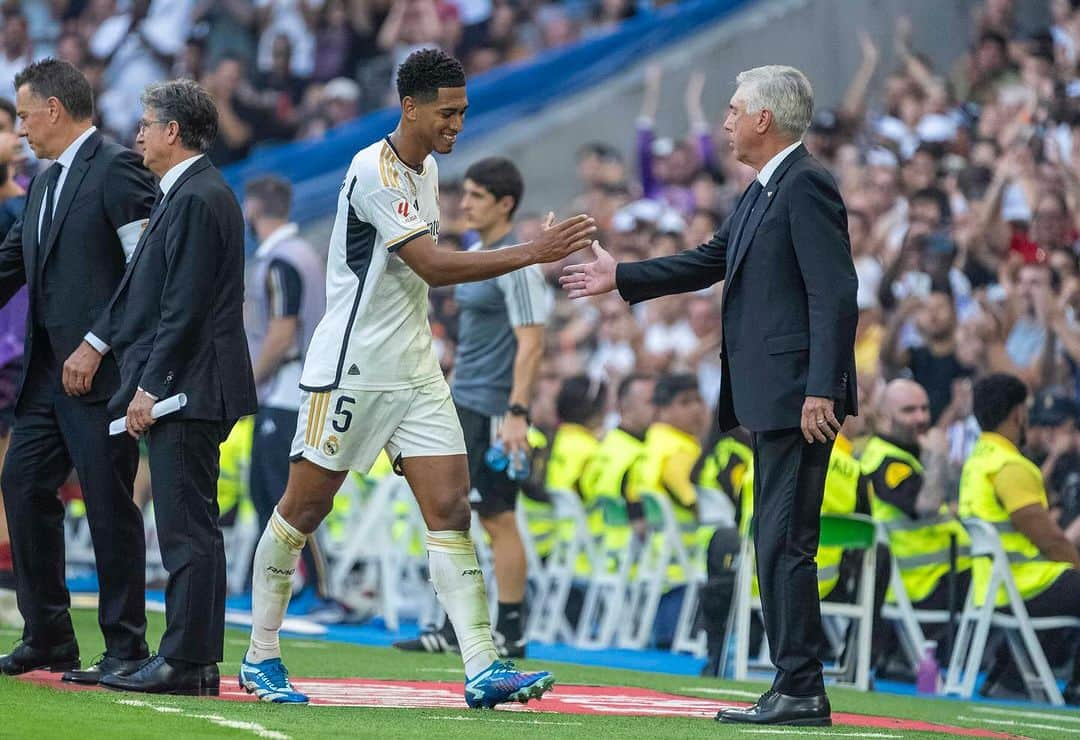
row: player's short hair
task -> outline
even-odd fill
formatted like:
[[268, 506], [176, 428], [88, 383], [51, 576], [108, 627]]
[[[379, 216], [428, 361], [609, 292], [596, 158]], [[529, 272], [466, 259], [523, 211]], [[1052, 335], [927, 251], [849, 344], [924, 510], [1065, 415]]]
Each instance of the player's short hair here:
[[566, 378], [561, 385], [556, 398], [556, 412], [561, 422], [583, 424], [600, 414], [605, 406], [607, 385], [604, 381], [582, 374]]
[[261, 205], [265, 215], [274, 218], [284, 219], [288, 218], [291, 210], [292, 188], [289, 181], [277, 175], [264, 175], [248, 181], [245, 185], [245, 195], [250, 198], [258, 200]]
[[488, 157], [471, 164], [464, 177], [490, 193], [497, 201], [507, 196], [512, 196], [514, 203], [508, 215], [513, 216], [521, 201], [524, 191], [524, 186], [521, 174], [515, 164], [507, 158], [499, 157]]
[[78, 121], [93, 119], [94, 109], [93, 92], [90, 84], [83, 74], [74, 66], [68, 62], [49, 57], [30, 64], [16, 75], [14, 81], [16, 91], [25, 84], [33, 94], [44, 99], [55, 97], [73, 118]]
[[765, 109], [770, 110], [779, 129], [795, 137], [803, 137], [810, 124], [813, 112], [813, 90], [810, 82], [802, 72], [790, 66], [776, 65], [767, 65], [740, 72], [736, 78], [736, 83], [743, 91], [746, 112], [753, 114]]
[[178, 122], [180, 142], [186, 149], [204, 153], [209, 150], [216, 137], [218, 128], [218, 118], [217, 109], [212, 97], [203, 87], [191, 80], [182, 79], [148, 85], [140, 98], [143, 106], [154, 110], [161, 120]]
[[400, 100], [409, 96], [422, 103], [430, 103], [437, 99], [439, 88], [449, 88], [464, 87], [466, 83], [464, 68], [457, 59], [441, 50], [432, 48], [419, 50], [411, 54], [400, 66], [397, 73], [397, 88]]
[[686, 373], [662, 375], [655, 385], [652, 399], [655, 406], [662, 408], [671, 405], [679, 394], [688, 391], [700, 392], [696, 375]]
[[992, 432], [999, 428], [1016, 407], [1026, 402], [1028, 395], [1028, 389], [1021, 380], [1013, 375], [1005, 373], [995, 373], [978, 380], [973, 389], [973, 412], [982, 431]]
[[626, 399], [634, 383], [640, 381], [651, 381], [655, 380], [655, 376], [645, 373], [632, 373], [624, 378], [620, 383], [617, 389], [617, 401], [621, 403]]

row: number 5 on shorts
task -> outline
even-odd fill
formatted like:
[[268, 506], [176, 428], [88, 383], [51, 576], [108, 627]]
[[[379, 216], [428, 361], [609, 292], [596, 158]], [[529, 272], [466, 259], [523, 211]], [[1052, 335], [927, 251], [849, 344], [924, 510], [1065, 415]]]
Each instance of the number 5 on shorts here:
[[[345, 433], [351, 424], [353, 417], [353, 412], [344, 406], [355, 404], [356, 400], [354, 398], [346, 396], [339, 396], [336, 406], [334, 417], [332, 421], [332, 426], [334, 430], [340, 433]], [[340, 423], [338, 417], [342, 417]]]

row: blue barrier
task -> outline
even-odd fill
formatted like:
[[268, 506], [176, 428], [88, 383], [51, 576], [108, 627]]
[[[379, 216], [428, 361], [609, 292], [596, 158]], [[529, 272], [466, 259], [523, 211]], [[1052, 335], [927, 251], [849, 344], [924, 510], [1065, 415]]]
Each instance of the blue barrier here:
[[[572, 94], [604, 81], [658, 50], [692, 34], [745, 4], [750, 0], [692, 0], [635, 16], [613, 32], [548, 52], [523, 63], [502, 67], [470, 80], [468, 90], [470, 107], [464, 131], [458, 138], [459, 145], [492, 132]], [[240, 193], [244, 182], [258, 175], [274, 173], [287, 177], [294, 185], [294, 219], [302, 224], [331, 214], [345, 170], [356, 152], [394, 129], [400, 113], [397, 108], [384, 108], [334, 129], [319, 141], [290, 143], [263, 150], [244, 161], [222, 169], [233, 190]]]

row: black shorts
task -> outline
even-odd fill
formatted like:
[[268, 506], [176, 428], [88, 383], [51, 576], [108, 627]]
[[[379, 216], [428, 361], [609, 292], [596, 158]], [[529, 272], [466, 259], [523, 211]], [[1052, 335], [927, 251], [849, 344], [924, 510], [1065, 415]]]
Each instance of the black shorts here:
[[468, 461], [471, 484], [479, 496], [471, 495], [470, 500], [473, 507], [482, 518], [492, 517], [515, 509], [517, 496], [520, 486], [519, 482], [510, 480], [504, 472], [497, 472], [488, 467], [484, 459], [486, 452], [496, 437], [495, 433], [502, 417], [493, 417], [457, 406], [457, 411], [464, 435]]

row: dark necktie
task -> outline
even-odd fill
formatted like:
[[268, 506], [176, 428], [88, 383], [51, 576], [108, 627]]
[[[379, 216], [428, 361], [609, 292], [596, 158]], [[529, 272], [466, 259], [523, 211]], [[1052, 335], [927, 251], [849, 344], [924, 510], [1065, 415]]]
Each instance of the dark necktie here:
[[48, 239], [53, 219], [56, 186], [63, 168], [59, 162], [55, 162], [45, 173], [45, 185], [41, 205], [43, 213], [39, 235], [39, 243], [44, 243]]
[[743, 209], [737, 227], [728, 243], [728, 257], [729, 265], [733, 262], [735, 257], [738, 253], [738, 249], [744, 235], [744, 232], [757, 201], [760, 194], [764, 189], [759, 180], [755, 179], [746, 196]]

